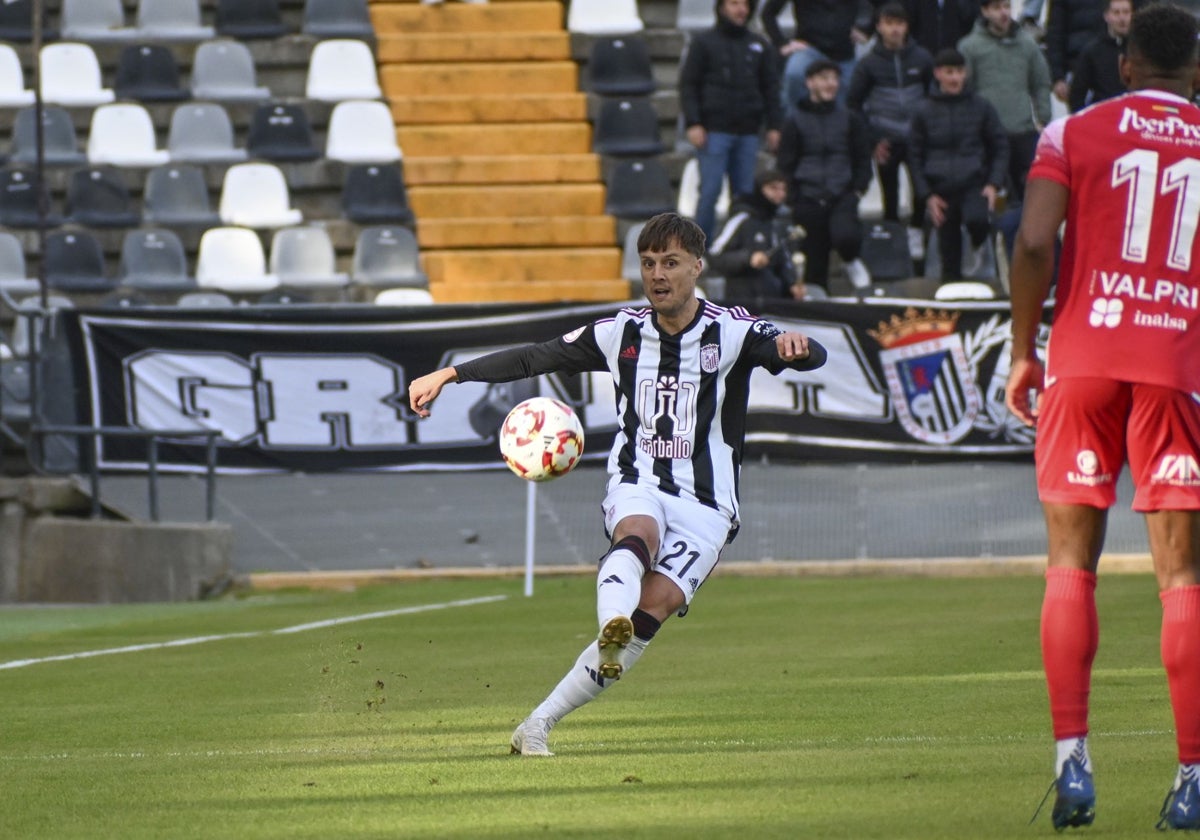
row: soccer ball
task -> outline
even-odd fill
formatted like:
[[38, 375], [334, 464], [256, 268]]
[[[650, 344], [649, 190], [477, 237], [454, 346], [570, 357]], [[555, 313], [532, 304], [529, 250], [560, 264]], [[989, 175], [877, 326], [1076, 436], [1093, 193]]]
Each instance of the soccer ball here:
[[546, 481], [567, 474], [578, 462], [584, 450], [584, 431], [576, 414], [568, 405], [549, 397], [533, 397], [520, 403], [511, 410], [502, 424], [499, 435], [499, 445], [502, 457], [510, 469], [521, 478], [532, 481]]

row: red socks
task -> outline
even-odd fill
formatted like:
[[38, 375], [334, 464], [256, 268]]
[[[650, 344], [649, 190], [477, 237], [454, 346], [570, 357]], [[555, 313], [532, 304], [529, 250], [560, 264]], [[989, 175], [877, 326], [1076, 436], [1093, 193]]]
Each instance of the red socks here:
[[1180, 764], [1200, 763], [1200, 584], [1164, 590], [1160, 595], [1163, 608], [1163, 618], [1161, 632], [1161, 657], [1167, 673], [1171, 701], [1174, 715]]
[[1099, 635], [1095, 598], [1096, 575], [1088, 571], [1065, 567], [1049, 567], [1046, 572], [1046, 586], [1041, 615], [1041, 647], [1049, 697], [1054, 736], [1056, 740], [1083, 737], [1088, 733], [1088, 701], [1092, 664], [1098, 647]]

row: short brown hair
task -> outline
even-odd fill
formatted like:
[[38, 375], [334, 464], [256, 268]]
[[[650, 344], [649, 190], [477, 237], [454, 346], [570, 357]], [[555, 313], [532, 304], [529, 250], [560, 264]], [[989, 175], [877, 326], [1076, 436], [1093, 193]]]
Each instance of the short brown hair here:
[[637, 246], [639, 253], [650, 251], [667, 251], [675, 242], [695, 258], [701, 258], [705, 251], [705, 235], [702, 229], [693, 221], [671, 211], [653, 216], [644, 226], [638, 237]]

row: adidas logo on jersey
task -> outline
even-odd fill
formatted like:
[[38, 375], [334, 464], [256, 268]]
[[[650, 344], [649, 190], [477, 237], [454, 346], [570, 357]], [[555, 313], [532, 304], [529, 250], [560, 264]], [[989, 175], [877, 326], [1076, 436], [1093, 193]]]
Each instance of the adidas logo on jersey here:
[[625, 360], [636, 360], [638, 357], [638, 351], [636, 347], [631, 345], [622, 350], [618, 358]]

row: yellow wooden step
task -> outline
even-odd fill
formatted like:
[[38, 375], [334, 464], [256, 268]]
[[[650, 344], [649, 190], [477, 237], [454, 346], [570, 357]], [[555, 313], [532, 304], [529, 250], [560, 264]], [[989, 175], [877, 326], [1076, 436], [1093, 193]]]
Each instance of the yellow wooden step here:
[[377, 63], [517, 61], [546, 60], [571, 60], [569, 35], [565, 32], [522, 32], [518, 33], [467, 32], [463, 33], [430, 33], [385, 35], [378, 39]]
[[396, 125], [441, 124], [583, 121], [587, 119], [587, 98], [585, 93], [543, 93], [506, 96], [445, 95], [407, 96], [394, 99], [389, 105]]
[[541, 302], [561, 302], [584, 301], [594, 302], [623, 301], [629, 299], [629, 287], [627, 281], [619, 280], [565, 280], [522, 282], [452, 284], [434, 283], [429, 286], [436, 303]]
[[434, 219], [422, 218], [418, 230], [422, 250], [512, 247], [616, 246], [616, 222], [611, 216], [554, 216], [550, 217], [499, 217]]
[[406, 156], [417, 157], [437, 157], [478, 154], [483, 151], [490, 155], [523, 154], [577, 154], [591, 152], [592, 130], [588, 123], [561, 122], [555, 123], [490, 124], [441, 126], [435, 125], [401, 126], [397, 128], [397, 139]]
[[602, 280], [620, 276], [621, 252], [617, 247], [603, 248], [542, 248], [455, 250], [432, 250], [423, 252], [423, 265], [431, 282], [454, 284], [486, 281], [501, 282], [551, 281], [562, 278], [589, 280]]
[[430, 186], [414, 187], [408, 190], [409, 199], [417, 218], [422, 221], [439, 218], [472, 218], [550, 216], [600, 216], [604, 214], [605, 189], [602, 184], [540, 184], [536, 185], [466, 186]]
[[483, 184], [590, 183], [602, 181], [600, 158], [592, 153], [558, 155], [514, 155], [434, 157], [408, 157], [404, 162], [405, 182], [410, 187], [428, 185]]
[[572, 61], [541, 61], [537, 62], [447, 63], [383, 64], [380, 68], [380, 80], [385, 94], [391, 99], [413, 96], [438, 95], [500, 95], [546, 93], [575, 93], [579, 91], [578, 78], [578, 66]]
[[455, 2], [427, 5], [410, 2], [387, 3], [371, 2], [370, 15], [377, 34], [381, 36], [394, 33], [450, 33], [475, 31], [508, 32], [561, 31], [564, 27], [564, 8], [562, 2], [543, 0], [539, 2], [490, 2], [486, 4], [466, 4]]

